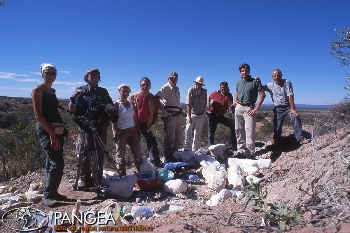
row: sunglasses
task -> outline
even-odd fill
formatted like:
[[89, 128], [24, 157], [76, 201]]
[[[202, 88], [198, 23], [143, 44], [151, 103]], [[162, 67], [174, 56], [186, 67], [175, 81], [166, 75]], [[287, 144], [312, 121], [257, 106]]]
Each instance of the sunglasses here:
[[149, 86], [149, 84], [141, 84], [141, 86]]
[[58, 74], [55, 72], [44, 72], [46, 76], [47, 75], [52, 75], [56, 76]]

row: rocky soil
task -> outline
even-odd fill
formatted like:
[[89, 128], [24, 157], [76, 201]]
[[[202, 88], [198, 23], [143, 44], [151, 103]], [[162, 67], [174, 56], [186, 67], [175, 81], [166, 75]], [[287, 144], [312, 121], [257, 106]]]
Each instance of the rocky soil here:
[[[335, 133], [313, 138], [310, 143], [303, 145], [294, 145], [290, 147], [274, 160], [271, 167], [262, 171], [261, 177], [264, 178], [261, 184], [262, 190], [266, 194], [265, 205], [266, 209], [269, 203], [286, 203], [290, 210], [300, 207], [303, 212], [301, 225], [285, 227], [288, 232], [350, 232], [350, 205], [348, 200], [350, 192], [349, 170], [350, 166], [350, 128], [344, 128]], [[125, 199], [114, 199], [122, 206], [140, 203], [152, 207], [159, 213], [149, 218], [137, 219], [127, 218], [130, 224], [148, 225], [153, 227], [154, 232], [282, 232], [278, 226], [268, 226], [268, 222], [263, 220], [264, 213], [253, 212], [253, 207], [249, 194], [241, 199], [230, 198], [214, 207], [210, 207], [204, 203], [217, 192], [208, 188], [201, 174], [200, 168], [188, 170], [187, 174], [197, 174], [201, 180], [197, 181], [186, 180], [188, 184], [188, 192], [175, 195], [167, 194], [162, 187], [149, 191], [134, 190], [132, 197]], [[59, 191], [73, 200], [53, 209], [58, 211], [71, 213], [77, 199], [82, 201], [81, 209], [87, 210], [93, 206], [105, 201], [97, 198], [94, 192], [73, 191], [71, 182], [75, 177], [75, 171], [66, 170]], [[21, 190], [28, 190], [30, 183], [44, 181], [44, 171], [38, 171], [5, 183]], [[259, 150], [257, 158], [269, 158], [271, 154], [266, 148], [266, 144], [262, 142], [257, 144]], [[160, 210], [167, 205], [171, 205], [184, 207], [179, 211], [169, 211], [165, 213]], [[32, 204], [34, 208], [47, 212], [54, 210], [43, 206], [40, 201], [38, 204]], [[0, 232], [11, 232], [1, 224]], [[178, 178], [187, 179], [185, 173]], [[247, 185], [246, 190], [250, 190]]]

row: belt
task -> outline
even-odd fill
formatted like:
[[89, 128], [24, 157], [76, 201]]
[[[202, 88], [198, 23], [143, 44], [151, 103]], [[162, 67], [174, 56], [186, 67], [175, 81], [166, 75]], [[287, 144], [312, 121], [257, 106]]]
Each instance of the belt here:
[[251, 103], [247, 104], [239, 103], [241, 106], [245, 106], [254, 107], [256, 105], [254, 104], [249, 104]]
[[205, 112], [203, 112], [198, 114], [194, 113], [194, 115], [198, 116], [203, 114]]
[[179, 116], [181, 113], [181, 111], [176, 111], [166, 110], [167, 112], [168, 113], [172, 115], [173, 116]]
[[276, 108], [286, 108], [291, 106], [289, 105], [278, 105], [280, 106], [276, 106]]

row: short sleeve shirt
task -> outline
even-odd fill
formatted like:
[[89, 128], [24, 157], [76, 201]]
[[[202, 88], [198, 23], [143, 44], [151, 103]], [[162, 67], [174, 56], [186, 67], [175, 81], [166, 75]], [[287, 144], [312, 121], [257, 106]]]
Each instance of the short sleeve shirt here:
[[199, 90], [194, 87], [192, 87], [188, 89], [188, 90], [186, 98], [186, 104], [191, 106], [192, 110], [192, 113], [197, 114], [197, 115], [200, 114], [204, 113], [206, 105], [207, 95], [207, 90], [203, 88], [200, 90]]
[[181, 109], [180, 100], [180, 95], [179, 88], [176, 86], [172, 86], [168, 83], [161, 87], [161, 88], [156, 95], [157, 96], [161, 99], [162, 99], [164, 106], [167, 110], [175, 111], [179, 111]]
[[250, 75], [246, 81], [242, 79], [237, 82], [236, 86], [236, 90], [238, 93], [238, 103], [239, 103], [246, 105], [250, 105], [248, 104], [255, 105], [258, 95], [258, 91], [261, 89], [263, 89], [261, 82], [258, 82], [254, 80]]
[[214, 113], [215, 114], [219, 114], [224, 115], [227, 111], [230, 105], [231, 107], [232, 103], [232, 95], [233, 94], [229, 93], [226, 95], [221, 95], [220, 91], [214, 91], [216, 92], [212, 92], [209, 96], [213, 101], [210, 106], [210, 112]]
[[281, 79], [281, 81], [280, 85], [279, 85], [274, 82], [269, 83], [263, 87], [265, 91], [269, 92], [271, 96], [273, 104], [276, 106], [282, 106], [289, 105], [289, 96], [294, 96], [292, 84], [289, 80], [285, 79]]

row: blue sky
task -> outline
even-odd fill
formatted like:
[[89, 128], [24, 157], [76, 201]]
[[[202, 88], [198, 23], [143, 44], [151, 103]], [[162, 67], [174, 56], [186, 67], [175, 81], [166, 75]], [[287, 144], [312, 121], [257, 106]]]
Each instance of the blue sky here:
[[[91, 67], [100, 68], [102, 81], [99, 86], [107, 88], [113, 100], [118, 98], [117, 86], [123, 83], [130, 85], [134, 92], [139, 90], [139, 81], [142, 76], [148, 76], [152, 82], [151, 92], [156, 93], [167, 81], [168, 74], [175, 70], [179, 75], [178, 85], [181, 93], [181, 102], [185, 101], [187, 89], [193, 86], [193, 80], [199, 75], [203, 76], [208, 93], [217, 90], [221, 81], [227, 81], [233, 92], [240, 77], [238, 66], [242, 63], [250, 63], [252, 76], [259, 76], [264, 84], [272, 81], [271, 74], [273, 69], [280, 68], [285, 78], [293, 82], [296, 104], [332, 104], [341, 101], [348, 93], [343, 87], [346, 81], [344, 72], [336, 59], [329, 55], [330, 49], [329, 42], [335, 40], [334, 28], [350, 27], [350, 1], [344, 0], [243, 0], [101, 0], [20, 1], [6, 0], [5, 7], [0, 6], [0, 31], [1, 35], [0, 52], [0, 96], [30, 97], [32, 88], [41, 83], [40, 64], [44, 62], [51, 62], [58, 68], [58, 75], [54, 87], [59, 98], [69, 98], [76, 86], [84, 85], [83, 77], [87, 69]], [[268, 93], [264, 103], [272, 103]]]

